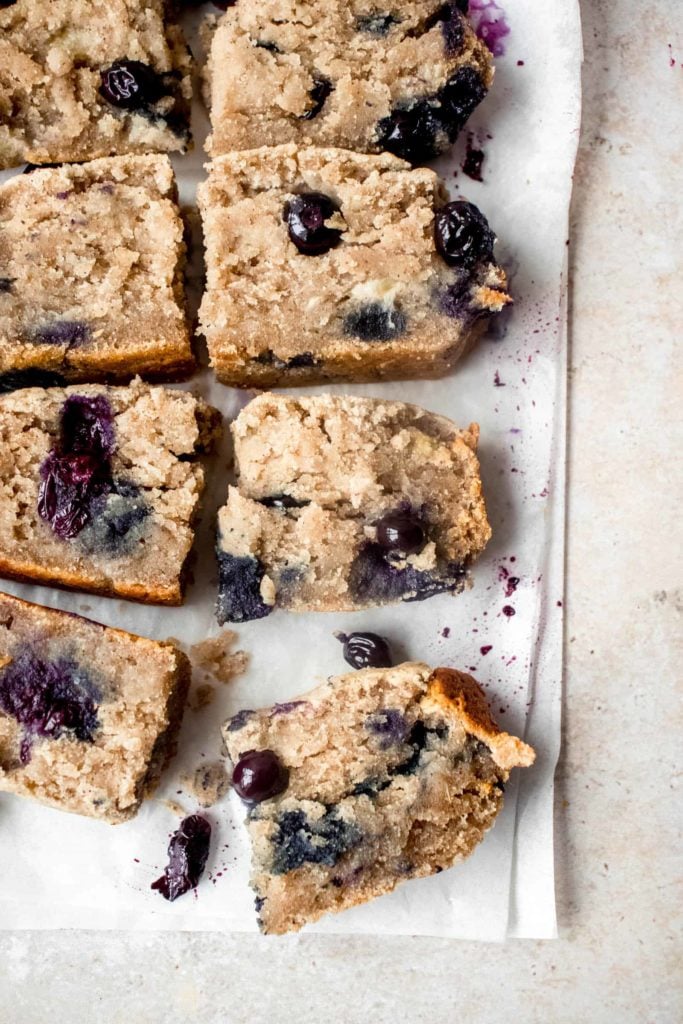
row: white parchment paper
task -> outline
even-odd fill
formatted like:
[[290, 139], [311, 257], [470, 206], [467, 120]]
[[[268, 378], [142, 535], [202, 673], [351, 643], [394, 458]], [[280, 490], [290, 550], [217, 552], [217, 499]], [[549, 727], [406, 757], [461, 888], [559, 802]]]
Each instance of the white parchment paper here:
[[[185, 715], [179, 752], [156, 798], [147, 802], [135, 820], [115, 828], [0, 794], [0, 928], [94, 928], [220, 930], [257, 930], [248, 875], [249, 854], [239, 801], [231, 794], [206, 813], [214, 826], [208, 870], [197, 891], [169, 905], [149, 887], [165, 866], [167, 838], [178, 823], [167, 802], [174, 800], [189, 812], [198, 809], [180, 783], [182, 773], [220, 757], [220, 722], [238, 709], [286, 700], [345, 667], [333, 630], [372, 629], [388, 636], [397, 655], [471, 670], [484, 685], [501, 726], [530, 740], [539, 754], [535, 767], [513, 775], [497, 825], [468, 862], [432, 878], [409, 882], [392, 894], [313, 926], [320, 932], [423, 934], [500, 941], [509, 935], [548, 938], [555, 936], [552, 815], [554, 770], [560, 742], [565, 420], [565, 260], [571, 179], [579, 131], [581, 39], [577, 0], [504, 0], [505, 12], [489, 0], [470, 0], [478, 16], [491, 21], [503, 15], [510, 30], [502, 42], [494, 88], [450, 156], [438, 164], [453, 193], [480, 204], [499, 236], [498, 254], [509, 271], [516, 306], [451, 376], [441, 381], [339, 386], [331, 390], [404, 399], [451, 417], [460, 424], [480, 422], [482, 473], [494, 538], [474, 572], [475, 588], [463, 595], [351, 615], [275, 615], [239, 627], [239, 646], [252, 655], [248, 672], [228, 686], [219, 686], [213, 704]], [[156, 638], [172, 636], [189, 645], [219, 632], [212, 613], [215, 588], [213, 541], [215, 511], [226, 495], [229, 445], [211, 462], [210, 483], [199, 535], [195, 580], [184, 608], [168, 610], [2, 582], [5, 591]], [[249, 396], [218, 385], [204, 372], [193, 384], [231, 419]], [[204, 158], [201, 149], [175, 161], [184, 204], [192, 205]], [[474, 182], [461, 171], [468, 143], [484, 151], [483, 183]], [[198, 103], [194, 116], [200, 140], [207, 126]]]

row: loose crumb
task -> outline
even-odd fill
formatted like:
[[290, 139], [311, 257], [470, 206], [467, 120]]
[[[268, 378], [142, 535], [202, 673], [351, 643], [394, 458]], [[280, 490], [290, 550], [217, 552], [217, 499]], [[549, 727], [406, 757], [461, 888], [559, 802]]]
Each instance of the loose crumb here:
[[238, 639], [238, 634], [231, 630], [223, 630], [218, 636], [209, 638], [190, 647], [189, 655], [194, 667], [217, 683], [228, 684], [246, 671], [249, 663], [249, 654], [241, 650], [232, 651]]
[[181, 819], [185, 817], [186, 813], [185, 809], [177, 802], [172, 800], [162, 800], [161, 803], [173, 814], [177, 816]]
[[199, 766], [195, 771], [187, 774], [182, 777], [181, 781], [186, 791], [194, 798], [201, 807], [206, 808], [212, 807], [229, 789], [230, 781], [224, 765], [221, 761]]
[[194, 711], [198, 711], [208, 706], [213, 702], [215, 695], [215, 688], [209, 684], [201, 684], [193, 688], [188, 699], [188, 707]]

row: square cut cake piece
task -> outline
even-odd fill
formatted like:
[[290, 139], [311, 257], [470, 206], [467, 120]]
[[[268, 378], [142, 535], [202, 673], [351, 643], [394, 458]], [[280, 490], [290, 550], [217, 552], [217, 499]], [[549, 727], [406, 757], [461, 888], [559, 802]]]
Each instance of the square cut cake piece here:
[[91, 385], [45, 389], [30, 388], [0, 396], [0, 576], [60, 586], [158, 604], [181, 604], [184, 569], [194, 538], [194, 524], [204, 486], [204, 470], [197, 456], [211, 446], [219, 427], [220, 415], [191, 393], [146, 385], [138, 379], [126, 388]]
[[501, 311], [510, 300], [506, 292], [506, 276], [493, 257], [494, 236], [481, 212], [465, 201], [449, 203], [442, 182], [430, 169], [415, 169], [391, 155], [370, 156], [332, 149], [296, 149], [292, 145], [233, 154], [216, 159], [198, 193], [207, 248], [207, 287], [200, 310], [200, 327], [207, 339], [211, 363], [220, 381], [231, 385], [261, 387], [298, 385], [323, 381], [441, 376], [477, 340], [491, 315]]
[[406, 880], [438, 873], [469, 855], [492, 825], [503, 804], [504, 787], [512, 767], [531, 765], [535, 752], [520, 740], [501, 731], [492, 720], [483, 693], [473, 678], [448, 668], [431, 669], [420, 662], [384, 669], [366, 669], [333, 678], [296, 700], [260, 711], [242, 710], [225, 724], [223, 735], [234, 767], [233, 786], [250, 807], [246, 823], [252, 842], [252, 880], [261, 929], [268, 934], [294, 931], [328, 913], [340, 911], [387, 893]]
[[218, 513], [219, 593], [217, 611], [220, 622], [261, 618], [277, 607], [297, 611], [351, 611], [370, 606], [425, 599], [441, 592], [459, 592], [467, 583], [467, 568], [484, 548], [491, 534], [482, 493], [476, 449], [478, 426], [460, 430], [449, 419], [401, 402], [346, 396], [291, 397], [265, 393], [246, 405], [232, 426], [239, 485], [230, 488], [227, 504]]
[[0, 391], [17, 386], [73, 380], [129, 380], [138, 373], [166, 379], [189, 375], [194, 366], [185, 306], [183, 278], [185, 247], [174, 176], [167, 156], [141, 156], [97, 160], [87, 164], [39, 170], [13, 178], [0, 187]]
[[159, 643], [101, 625], [73, 614], [51, 610], [0, 593], [0, 790], [37, 799], [60, 809], [116, 823], [134, 817], [144, 797], [154, 791], [165, 764], [173, 755], [190, 679], [188, 658], [171, 643]]
[[449, 147], [492, 83], [493, 73], [490, 50], [478, 40], [463, 11], [463, 0], [445, 4], [440, 0], [389, 0], [380, 5], [372, 0], [241, 0], [223, 16], [212, 37], [206, 73], [206, 91], [211, 110], [212, 132], [206, 147], [215, 156], [234, 150], [284, 143], [332, 145], [360, 152], [390, 151], [416, 164], [428, 161]]
[[27, 161], [37, 164], [85, 160], [117, 154], [163, 152], [186, 149], [189, 141], [189, 116], [191, 95], [191, 58], [179, 27], [170, 19], [172, 5], [163, 0], [7, 0], [0, 4], [0, 170]]

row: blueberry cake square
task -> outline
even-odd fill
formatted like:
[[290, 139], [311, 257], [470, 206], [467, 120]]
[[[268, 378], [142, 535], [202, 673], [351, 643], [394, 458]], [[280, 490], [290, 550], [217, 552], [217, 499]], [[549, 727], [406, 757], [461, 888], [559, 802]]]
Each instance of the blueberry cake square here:
[[479, 428], [474, 424], [462, 431], [446, 418], [401, 402], [346, 396], [290, 397], [265, 393], [246, 405], [232, 426], [238, 479], [218, 517], [219, 594], [217, 612], [220, 623], [256, 619], [270, 614], [276, 607], [296, 611], [353, 611], [365, 607], [426, 599], [441, 592], [460, 592], [468, 583], [468, 568], [492, 536], [483, 499], [476, 449]]
[[0, 791], [31, 797], [60, 809], [116, 823], [134, 817], [144, 797], [154, 790], [165, 765], [173, 753], [189, 684], [190, 666], [186, 656], [171, 643], [151, 641], [68, 613], [56, 611], [0, 594]]
[[64, 383], [68, 380], [129, 380], [138, 373], [157, 378], [171, 379], [190, 374], [194, 366], [185, 306], [183, 275], [185, 247], [174, 176], [168, 156], [126, 156], [39, 170], [15, 177], [0, 187], [0, 391], [33, 383]]
[[211, 163], [209, 179], [198, 188], [207, 249], [207, 286], [200, 312], [200, 326], [207, 340], [212, 365], [219, 379], [230, 385], [263, 387], [299, 385], [328, 380], [364, 380], [437, 376], [444, 373], [477, 339], [489, 318], [511, 301], [506, 292], [506, 275], [493, 256], [494, 234], [478, 209], [465, 201], [449, 203], [443, 183], [429, 168], [415, 169], [390, 154], [373, 156], [332, 149], [302, 149], [287, 145], [225, 155]]
[[214, 157], [231, 151], [285, 143], [333, 146], [361, 152], [389, 151], [413, 163], [424, 163], [448, 148], [492, 84], [493, 70], [489, 49], [478, 40], [465, 15], [466, 0], [448, 3], [438, 0], [292, 0], [241, 0], [221, 18], [210, 41], [210, 54], [205, 73], [205, 90], [211, 111], [212, 133], [206, 147]]
[[29, 388], [0, 396], [0, 577], [67, 587], [156, 604], [181, 604], [184, 568], [194, 540], [194, 526], [204, 485], [204, 471], [198, 456], [212, 445], [219, 427], [219, 414], [190, 393], [145, 385], [138, 379], [127, 388], [92, 385], [45, 389]]
[[163, 0], [4, 0], [0, 5], [0, 170], [27, 162], [38, 164], [85, 160], [117, 154], [163, 152], [186, 149], [189, 141], [189, 116], [192, 91], [190, 55], [180, 30], [171, 17], [173, 5]]
[[294, 931], [330, 912], [338, 912], [388, 892], [404, 881], [441, 872], [469, 855], [496, 821], [511, 768], [533, 764], [534, 750], [520, 740], [501, 731], [492, 720], [483, 694], [474, 678], [451, 669], [410, 662], [390, 669], [364, 669], [333, 678], [296, 700], [259, 711], [242, 710], [224, 725], [223, 735], [233, 767], [233, 787], [248, 805], [247, 826], [252, 843], [252, 880], [261, 930], [275, 934]]

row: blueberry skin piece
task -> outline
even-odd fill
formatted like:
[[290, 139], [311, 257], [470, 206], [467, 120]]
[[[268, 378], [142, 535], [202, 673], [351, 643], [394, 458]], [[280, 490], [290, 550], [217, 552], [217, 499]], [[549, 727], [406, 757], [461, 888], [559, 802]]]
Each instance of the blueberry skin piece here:
[[253, 750], [243, 754], [235, 765], [232, 776], [233, 788], [245, 803], [256, 804], [280, 794], [287, 789], [289, 781], [289, 773], [275, 752], [269, 749], [258, 751]]
[[301, 253], [308, 256], [322, 255], [338, 245], [341, 240], [342, 230], [329, 227], [324, 223], [338, 211], [338, 206], [325, 194], [317, 192], [298, 194], [284, 204], [283, 217], [288, 226], [289, 238]]
[[152, 889], [160, 892], [167, 901], [173, 901], [197, 886], [205, 868], [209, 852], [211, 833], [211, 824], [201, 815], [191, 815], [183, 820], [178, 829], [171, 838], [168, 848], [169, 862], [162, 876], [150, 885]]
[[253, 620], [265, 617], [273, 611], [273, 606], [266, 604], [261, 598], [260, 587], [264, 574], [264, 568], [257, 559], [247, 556], [234, 556], [224, 552], [219, 549], [217, 553], [219, 571], [218, 598], [216, 608], [217, 619], [220, 625], [230, 622], [240, 622]]
[[436, 248], [439, 254], [449, 266], [471, 270], [477, 263], [492, 261], [495, 237], [486, 219], [476, 206], [466, 201], [453, 201], [436, 211], [434, 222], [434, 236]]

